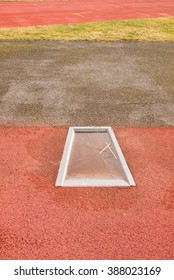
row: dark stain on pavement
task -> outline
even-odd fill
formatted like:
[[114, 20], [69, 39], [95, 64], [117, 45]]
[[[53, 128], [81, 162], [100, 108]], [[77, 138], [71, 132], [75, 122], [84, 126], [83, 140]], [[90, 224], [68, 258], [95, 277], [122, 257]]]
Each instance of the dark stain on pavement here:
[[35, 118], [42, 116], [43, 106], [42, 104], [37, 103], [34, 103], [30, 104], [20, 104], [16, 106], [16, 108], [15, 115], [24, 116], [24, 117], [26, 116], [37, 117]]
[[9, 87], [9, 83], [3, 82], [1, 82], [0, 89], [0, 102], [2, 102], [2, 98], [8, 93]]

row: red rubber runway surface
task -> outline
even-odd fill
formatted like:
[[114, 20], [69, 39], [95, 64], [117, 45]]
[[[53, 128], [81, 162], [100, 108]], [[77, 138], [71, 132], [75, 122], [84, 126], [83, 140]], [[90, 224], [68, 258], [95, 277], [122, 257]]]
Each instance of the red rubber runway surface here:
[[129, 19], [145, 18], [166, 17], [174, 16], [174, 0], [124, 0], [123, 2], [120, 0], [69, 0], [64, 2], [0, 2], [0, 27], [16, 27], [33, 26], [42, 25], [65, 24], [71, 23], [94, 22]]
[[67, 128], [61, 127], [0, 127], [1, 162], [0, 167], [1, 180], [0, 195], [0, 211], [1, 215], [0, 224], [0, 259], [7, 259], [174, 259], [174, 181], [173, 177], [174, 171], [174, 128], [118, 128], [114, 130], [136, 182], [136, 187], [122, 188], [56, 188], [54, 185], [67, 133]]

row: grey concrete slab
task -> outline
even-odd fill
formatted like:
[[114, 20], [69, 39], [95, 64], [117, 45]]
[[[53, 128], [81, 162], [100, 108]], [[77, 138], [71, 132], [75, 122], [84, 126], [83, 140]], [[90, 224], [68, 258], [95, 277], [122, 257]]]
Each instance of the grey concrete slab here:
[[64, 125], [79, 126], [92, 125], [96, 126], [100, 125], [137, 126], [174, 126], [174, 43], [135, 43], [121, 42], [109, 43], [87, 42], [65, 42], [53, 41], [47, 42], [43, 41], [33, 42], [6, 42], [2, 41], [0, 44], [0, 125], [16, 124], [39, 125], [45, 124], [52, 125]]

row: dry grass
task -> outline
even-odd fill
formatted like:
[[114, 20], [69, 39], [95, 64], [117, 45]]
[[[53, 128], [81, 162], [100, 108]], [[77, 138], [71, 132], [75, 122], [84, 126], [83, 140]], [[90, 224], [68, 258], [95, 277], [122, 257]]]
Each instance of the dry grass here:
[[66, 25], [47, 26], [41, 27], [13, 28], [4, 28], [0, 29], [0, 39], [3, 40], [84, 40], [107, 41], [129, 40], [136, 41], [174, 41], [174, 18], [160, 18], [158, 19], [149, 19], [116, 21], [97, 23], [74, 24]]

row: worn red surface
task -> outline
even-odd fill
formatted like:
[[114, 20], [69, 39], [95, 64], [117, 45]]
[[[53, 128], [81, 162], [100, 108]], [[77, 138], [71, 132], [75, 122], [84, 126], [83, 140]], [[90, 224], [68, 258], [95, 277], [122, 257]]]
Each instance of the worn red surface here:
[[94, 22], [114, 20], [129, 19], [144, 18], [167, 17], [174, 16], [174, 0], [123, 0], [125, 1], [117, 0], [68, 0], [61, 2], [0, 2], [0, 27], [16, 27], [42, 25], [65, 24], [71, 23]]
[[174, 152], [174, 128], [119, 128], [115, 130], [117, 137], [136, 182], [136, 187], [124, 188], [56, 188], [54, 185], [68, 129], [61, 127], [0, 127], [0, 136], [1, 159], [0, 166], [1, 182], [0, 193], [0, 259], [7, 259], [174, 259], [174, 253]]

